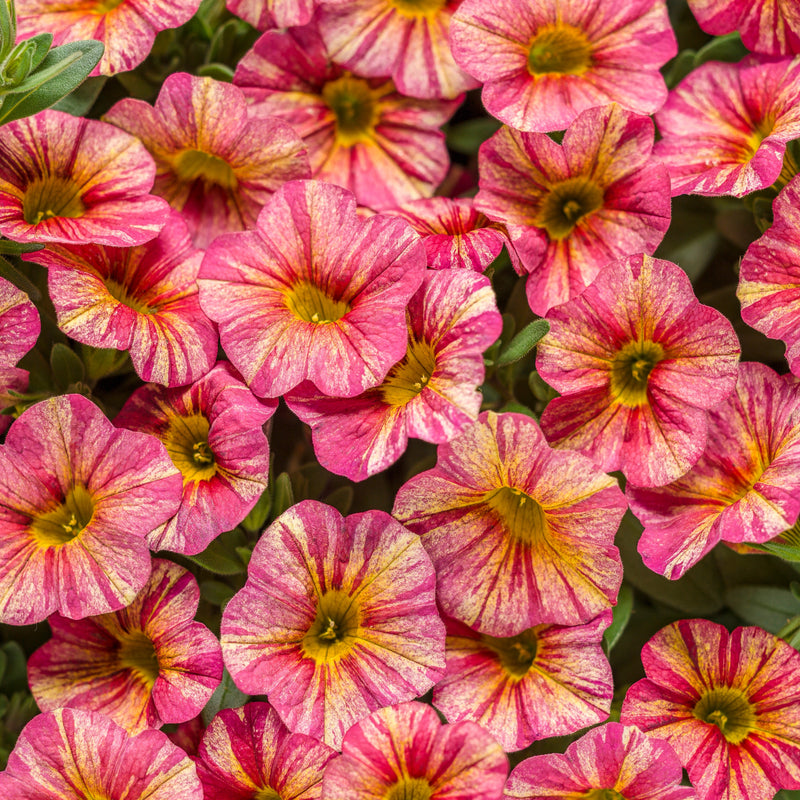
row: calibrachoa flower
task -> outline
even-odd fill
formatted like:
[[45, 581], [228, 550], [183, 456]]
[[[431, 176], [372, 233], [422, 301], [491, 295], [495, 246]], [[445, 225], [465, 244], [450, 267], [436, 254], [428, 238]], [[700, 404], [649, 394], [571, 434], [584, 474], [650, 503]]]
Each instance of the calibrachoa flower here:
[[736, 381], [739, 344], [730, 322], [719, 312], [698, 302], [686, 274], [673, 263], [639, 254], [606, 266], [582, 295], [549, 311], [550, 332], [540, 344], [536, 364], [540, 376], [563, 395], [549, 402], [540, 420], [547, 439], [557, 447], [578, 450], [596, 461], [605, 471], [622, 470], [631, 483], [647, 486], [662, 485], [685, 473], [700, 458], [706, 443], [707, 411], [731, 394]]
[[199, 591], [196, 579], [182, 567], [156, 558], [149, 580], [131, 604], [120, 611], [75, 621], [54, 614], [48, 620], [54, 636], [33, 654], [28, 661], [28, 675], [32, 693], [40, 709], [48, 712], [65, 706], [100, 712], [131, 732], [160, 727], [167, 722], [183, 722], [197, 715], [206, 703], [222, 677], [222, 659], [219, 641], [202, 623], [193, 621], [199, 602]]
[[448, 42], [451, 18], [462, 0], [340, 0], [324, 0], [318, 20], [320, 30], [334, 62], [363, 76], [376, 77], [391, 76], [401, 93], [412, 97], [429, 98], [454, 98], [464, 91], [478, 87], [480, 83], [465, 72], [454, 61]]
[[356, 213], [355, 196], [340, 188], [318, 181], [293, 181], [281, 188], [260, 214], [255, 231], [222, 236], [208, 249], [199, 275], [200, 299], [204, 311], [219, 324], [221, 341], [226, 353], [256, 396], [277, 397], [308, 379], [326, 396], [350, 398], [381, 383], [390, 368], [402, 358], [407, 350], [406, 305], [422, 281], [425, 267], [424, 247], [405, 221], [379, 214], [363, 220]]
[[647, 736], [634, 727], [609, 723], [587, 733], [569, 746], [563, 755], [557, 753], [535, 756], [522, 761], [510, 774], [504, 793], [505, 799], [536, 800], [578, 798], [590, 800], [696, 800], [694, 788], [680, 785], [683, 770], [674, 751], [665, 741]]
[[450, 162], [443, 135], [439, 129], [453, 113], [461, 100], [417, 100], [400, 95], [392, 81], [382, 78], [364, 78], [346, 71], [332, 63], [316, 26], [312, 24], [284, 32], [270, 32], [261, 37], [237, 67], [234, 81], [254, 103], [250, 108], [252, 114], [275, 115], [291, 124], [307, 145], [313, 177], [342, 186], [352, 191], [362, 205], [383, 210], [416, 199], [431, 196], [446, 174]]
[[740, 33], [745, 46], [752, 51], [774, 55], [789, 55], [800, 52], [800, 8], [794, 0], [688, 0], [689, 6], [703, 30], [716, 36], [736, 32]]
[[339, 800], [346, 797], [355, 800], [422, 800], [500, 800], [509, 763], [499, 744], [481, 726], [468, 722], [442, 725], [434, 709], [421, 703], [406, 703], [377, 711], [348, 730], [342, 743], [342, 754], [327, 766], [323, 783], [322, 800]]
[[46, 31], [52, 33], [54, 45], [87, 39], [96, 39], [105, 45], [103, 56], [91, 75], [112, 75], [118, 72], [131, 70], [142, 62], [150, 52], [158, 32], [183, 25], [193, 16], [200, 6], [200, 0], [87, 0], [66, 3], [62, 0], [16, 0], [18, 39], [25, 39]]
[[284, 798], [295, 800], [319, 800], [322, 786], [323, 769], [337, 752], [325, 744], [304, 734], [290, 732], [267, 702], [256, 702], [234, 709], [224, 709], [212, 720], [204, 735], [198, 751], [197, 768], [205, 793], [205, 800], [277, 800]]
[[175, 745], [160, 731], [148, 730], [132, 736], [103, 714], [74, 709], [63, 709], [38, 715], [24, 728], [8, 761], [7, 769], [0, 774], [0, 795], [7, 800], [98, 800], [202, 800], [203, 792], [195, 766], [185, 752]]
[[38, 311], [26, 293], [4, 278], [0, 278], [0, 368], [14, 367], [18, 362], [35, 344], [40, 332], [41, 325]]
[[420, 537], [437, 570], [437, 598], [446, 613], [481, 632], [500, 637], [514, 636], [540, 623], [583, 624], [614, 603], [622, 576], [622, 567], [613, 540], [627, 504], [616, 483], [582, 455], [550, 449], [535, 421], [519, 414], [487, 412], [451, 442], [439, 446], [438, 466], [410, 479], [398, 492], [392, 514]]
[[0, 613], [2, 623], [29, 624], [43, 620], [56, 611], [72, 619], [114, 611], [131, 603], [150, 575], [151, 563], [145, 535], [175, 513], [179, 504], [181, 479], [160, 441], [148, 435], [115, 429], [95, 405], [79, 394], [51, 398], [27, 409], [12, 425], [0, 450]]
[[166, 389], [150, 384], [135, 391], [115, 419], [115, 425], [151, 434], [160, 439], [184, 479], [181, 505], [176, 515], [148, 535], [148, 543], [153, 550], [165, 549], [191, 555], [201, 552], [218, 534], [232, 529], [244, 519], [266, 488], [269, 470], [269, 445], [262, 427], [277, 409], [277, 401], [263, 401], [256, 399], [227, 362], [221, 362], [197, 383], [182, 389]]
[[311, 20], [317, 0], [226, 0], [226, 7], [233, 13], [260, 30], [304, 25]]
[[800, 136], [800, 60], [765, 61], [750, 56], [738, 64], [711, 61], [692, 71], [671, 93], [665, 105], [655, 117], [663, 138], [655, 146], [655, 154], [668, 166], [673, 194], [732, 195], [739, 197], [770, 186], [781, 173], [786, 143]]
[[193, 246], [185, 223], [177, 212], [171, 212], [159, 236], [144, 245], [131, 248], [107, 247], [96, 245], [52, 245], [45, 250], [27, 254], [25, 258], [48, 268], [48, 286], [60, 329], [76, 340], [95, 347], [128, 350], [135, 370], [142, 379], [172, 386], [182, 385], [197, 379], [209, 371], [216, 359], [218, 344], [217, 328], [200, 309], [196, 280], [203, 254]]
[[253, 228], [260, 209], [284, 181], [310, 177], [309, 165], [302, 142], [286, 123], [274, 118], [255, 118], [249, 114], [244, 95], [237, 87], [208, 78], [179, 73], [166, 77], [154, 107], [143, 101], [127, 98], [119, 101], [103, 118], [137, 136], [154, 157], [157, 167], [154, 192], [167, 200], [187, 221], [197, 246], [204, 248], [219, 234]]
[[744, 321], [771, 338], [780, 339], [787, 344], [786, 356], [791, 370], [795, 375], [800, 375], [800, 232], [800, 177], [796, 177], [784, 188], [772, 204], [774, 222], [762, 237], [750, 245], [741, 263], [737, 295], [742, 305], [742, 317]]
[[103, 122], [76, 117], [59, 111], [47, 110], [36, 115], [5, 124], [0, 129], [0, 234], [19, 242], [95, 243], [121, 247], [141, 244], [155, 237], [163, 226], [168, 207], [164, 200], [149, 194], [153, 186], [156, 164], [138, 139]]
[[747, 363], [741, 365], [735, 391], [727, 400], [709, 412], [708, 444], [701, 458], [689, 472], [669, 485], [653, 489], [627, 487], [631, 508], [644, 525], [639, 550], [647, 567], [670, 578], [678, 578], [721, 540], [731, 542], [763, 542], [777, 536], [793, 525], [800, 510], [800, 386], [789, 376], [782, 377], [763, 364]]
[[608, 719], [613, 693], [613, 683], [610, 665], [602, 647], [603, 633], [612, 621], [610, 608], [586, 625], [567, 627], [542, 625], [530, 628], [515, 636], [500, 638], [479, 634], [456, 620], [446, 619], [446, 673], [434, 688], [433, 703], [451, 721], [473, 720], [487, 729], [507, 751], [519, 750], [540, 739], [567, 734]]
[[449, 271], [425, 273], [423, 284], [411, 300], [408, 309], [409, 344], [405, 357], [393, 366], [380, 386], [354, 398], [338, 399], [321, 396], [312, 386], [303, 385], [286, 397], [287, 404], [301, 419], [312, 427], [314, 448], [319, 462], [329, 470], [359, 481], [386, 468], [404, 453], [410, 436], [437, 443], [450, 440], [478, 416], [482, 397], [478, 389], [484, 378], [483, 352], [501, 335], [502, 322], [489, 279], [473, 273]]
[[387, 209], [385, 213], [404, 218], [421, 237], [425, 247], [428, 267], [432, 269], [462, 268], [482, 272], [498, 257], [505, 245], [512, 263], [519, 269], [519, 260], [503, 225], [491, 221], [482, 213], [476, 210], [471, 198], [457, 198], [435, 197], [413, 201], [397, 208]]
[[761, 800], [773, 796], [778, 789], [800, 789], [800, 704], [797, 688], [800, 677], [800, 653], [777, 637], [757, 627], [737, 628], [730, 634], [723, 626], [704, 619], [677, 621], [658, 632], [641, 650], [646, 678], [635, 683], [628, 691], [622, 707], [621, 720], [667, 742], [674, 748], [701, 800]]
[[224, 609], [221, 628], [223, 653], [227, 667], [238, 687], [248, 694], [265, 694], [290, 731], [309, 734], [338, 749], [349, 726], [379, 708], [424, 694], [443, 673], [445, 632], [434, 602], [435, 575], [419, 539], [382, 511], [369, 511], [344, 518], [333, 508], [311, 499], [294, 505], [267, 528], [255, 546], [249, 565], [247, 582]]
[[584, 109], [616, 102], [638, 114], [652, 114], [660, 108], [668, 93], [659, 69], [678, 51], [664, 0], [589, 0], [566, 3], [556, 0], [540, 0], [534, 4], [524, 0], [465, 0], [454, 15], [451, 27], [451, 46], [456, 61], [470, 74], [484, 83], [482, 98], [489, 113], [518, 130], [544, 132], [565, 129]]
[[525, 289], [533, 312], [543, 315], [554, 306], [580, 294], [609, 261], [638, 252], [653, 253], [670, 224], [670, 181], [665, 167], [652, 157], [654, 130], [652, 121], [613, 104], [585, 111], [567, 128], [561, 146], [543, 133], [523, 133], [504, 127], [480, 147], [480, 189], [475, 199], [475, 207], [496, 221], [506, 224], [525, 273], [530, 274]]

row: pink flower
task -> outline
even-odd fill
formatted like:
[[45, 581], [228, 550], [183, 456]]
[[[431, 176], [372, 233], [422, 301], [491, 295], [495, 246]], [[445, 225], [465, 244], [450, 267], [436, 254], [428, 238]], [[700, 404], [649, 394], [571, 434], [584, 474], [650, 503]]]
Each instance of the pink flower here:
[[18, 362], [35, 344], [40, 332], [41, 325], [38, 311], [26, 293], [4, 278], [0, 278], [0, 368], [14, 367]]
[[260, 30], [267, 30], [271, 28], [281, 28], [304, 25], [311, 20], [317, 0], [226, 0], [226, 5], [229, 11], [243, 19]]

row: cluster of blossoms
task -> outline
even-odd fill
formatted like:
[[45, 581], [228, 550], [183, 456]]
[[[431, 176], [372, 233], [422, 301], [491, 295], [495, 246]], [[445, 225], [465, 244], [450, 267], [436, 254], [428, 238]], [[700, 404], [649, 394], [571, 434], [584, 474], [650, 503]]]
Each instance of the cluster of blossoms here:
[[[800, 784], [800, 654], [784, 634], [697, 618], [654, 624], [641, 651], [642, 673], [616, 688], [609, 652], [621, 629], [625, 572], [616, 537], [628, 510], [642, 523], [638, 552], [651, 572], [676, 581], [722, 542], [744, 553], [795, 542], [800, 509], [800, 171], [791, 142], [800, 139], [800, 11], [791, 0], [687, 0], [699, 26], [715, 36], [737, 31], [750, 52], [738, 63], [705, 61], [669, 90], [660, 70], [679, 52], [664, 0], [229, 0], [217, 43], [245, 28], [253, 46], [227, 71], [171, 72], [149, 100], [117, 96], [90, 118], [51, 108], [0, 126], [0, 251], [22, 255], [0, 284], [0, 469], [0, 622], [11, 627], [47, 622], [51, 636], [30, 649], [26, 678], [39, 711], [22, 731], [0, 777], [0, 797], [12, 800], [572, 800], [764, 800]], [[685, 269], [655, 254], [671, 226], [673, 197], [741, 197], [774, 198], [772, 225], [747, 248], [738, 274], [742, 321], [787, 345], [788, 375], [759, 362], [740, 363], [741, 342], [728, 316], [700, 301]], [[47, 31], [60, 43], [96, 37], [106, 48], [90, 88], [143, 62], [160, 32], [203, 17], [199, 0], [17, 0], [17, 36], [23, 41]], [[466, 167], [453, 168], [442, 130], [474, 89], [495, 122]], [[34, 371], [37, 340], [50, 348], [54, 374], [65, 356], [97, 365], [113, 350], [129, 353], [130, 372], [84, 370], [61, 391], [42, 390]], [[307, 477], [276, 489], [275, 460], [296, 474], [307, 450], [324, 482], [379, 487], [347, 515]], [[525, 381], [546, 391], [546, 406], [519, 402], [513, 380], [536, 344]], [[510, 774], [508, 756], [552, 737], [571, 737], [564, 753], [523, 753]], [[437, 457], [409, 464], [410, 438], [435, 446]], [[516, 317], [547, 333], [510, 335]], [[281, 425], [305, 435], [282, 452]], [[504, 310], [499, 284], [520, 277]]]

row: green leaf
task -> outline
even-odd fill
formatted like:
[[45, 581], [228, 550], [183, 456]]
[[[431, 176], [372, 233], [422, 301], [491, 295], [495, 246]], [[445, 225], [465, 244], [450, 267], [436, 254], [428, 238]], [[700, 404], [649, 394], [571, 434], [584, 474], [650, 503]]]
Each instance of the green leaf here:
[[246, 545], [244, 539], [239, 531], [233, 530], [222, 534], [213, 540], [203, 552], [187, 557], [193, 562], [212, 573], [219, 575], [234, 575], [246, 572], [246, 566], [237, 553], [236, 548]]
[[789, 619], [800, 614], [800, 602], [790, 590], [772, 586], [739, 586], [729, 589], [725, 594], [725, 599], [728, 605], [745, 623], [758, 626], [776, 634], [786, 625]]
[[294, 495], [290, 476], [285, 471], [277, 477], [273, 490], [272, 514], [273, 519], [278, 517], [287, 510], [294, 504]]
[[129, 365], [129, 356], [127, 351], [122, 351], [111, 348], [95, 348], [88, 345], [81, 344], [81, 359], [85, 365], [86, 379], [93, 385], [103, 378], [112, 376], [124, 371]]
[[673, 89], [691, 72], [695, 65], [696, 51], [690, 49], [681, 51], [672, 62], [666, 75], [665, 80], [668, 88]]
[[9, 255], [18, 256], [23, 253], [37, 252], [44, 249], [44, 244], [36, 243], [19, 243], [6, 239], [0, 238], [0, 255]]
[[208, 77], [222, 82], [233, 83], [234, 71], [228, 65], [221, 63], [215, 62], [209, 64], [201, 65], [197, 70], [197, 74], [202, 77]]
[[231, 598], [235, 593], [235, 589], [227, 584], [219, 581], [211, 580], [201, 581], [199, 585], [201, 597], [208, 602], [216, 606], [223, 607]]
[[63, 111], [74, 116], [86, 116], [92, 108], [108, 80], [108, 76], [94, 76], [87, 79], [70, 93], [53, 106], [57, 110]]
[[14, 47], [16, 39], [16, 16], [14, 4], [14, 0], [0, 0], [0, 62], [5, 59]]
[[537, 319], [525, 326], [501, 352], [497, 361], [497, 365], [502, 367], [513, 363], [525, 357], [549, 331], [550, 327], [549, 323], [543, 319]]
[[471, 155], [477, 153], [480, 145], [500, 129], [502, 123], [490, 117], [481, 117], [452, 125], [447, 132], [447, 146], [455, 152], [466, 155]]
[[337, 488], [325, 497], [324, 502], [338, 510], [342, 515], [346, 515], [351, 508], [354, 497], [354, 491], [352, 486], [346, 485]]
[[79, 41], [65, 44], [50, 50], [38, 70], [31, 75], [11, 94], [6, 95], [0, 105], [0, 125], [35, 114], [53, 105], [74, 90], [85, 79], [98, 63], [102, 55], [104, 47], [100, 41]]
[[85, 381], [85, 368], [79, 356], [70, 348], [66, 344], [56, 343], [51, 347], [50, 362], [55, 387], [61, 392], [66, 392], [72, 385]]
[[18, 270], [6, 259], [0, 256], [0, 275], [18, 288], [27, 293], [29, 297], [34, 304], [38, 304], [42, 298], [41, 292], [23, 273]]
[[499, 413], [519, 413], [536, 419], [537, 417], [536, 413], [531, 409], [523, 404], [516, 401], [509, 401], [500, 408]]
[[619, 593], [617, 603], [613, 610], [613, 620], [610, 626], [606, 630], [603, 637], [604, 647], [609, 654], [619, 640], [625, 629], [630, 619], [633, 606], [634, 595], [632, 590], [627, 584], [623, 583]]
[[0, 94], [7, 94], [17, 87], [40, 65], [50, 49], [54, 35], [47, 33], [42, 33], [19, 43], [5, 61], [0, 68]]
[[8, 694], [25, 691], [28, 686], [26, 656], [20, 645], [12, 640], [3, 644], [1, 649], [5, 658], [5, 667], [2, 680], [3, 693]]
[[727, 35], [716, 37], [703, 46], [694, 56], [694, 67], [696, 68], [709, 61], [738, 62], [748, 54], [748, 50], [744, 46], [738, 33], [732, 33]]
[[264, 528], [269, 517], [270, 510], [272, 503], [272, 496], [270, 490], [268, 489], [263, 491], [255, 505], [242, 522], [241, 526], [250, 533], [260, 533]]
[[249, 696], [240, 691], [233, 681], [227, 669], [225, 669], [220, 684], [214, 692], [201, 713], [204, 724], [208, 726], [216, 714], [221, 710], [228, 708], [238, 708], [245, 704], [248, 700]]

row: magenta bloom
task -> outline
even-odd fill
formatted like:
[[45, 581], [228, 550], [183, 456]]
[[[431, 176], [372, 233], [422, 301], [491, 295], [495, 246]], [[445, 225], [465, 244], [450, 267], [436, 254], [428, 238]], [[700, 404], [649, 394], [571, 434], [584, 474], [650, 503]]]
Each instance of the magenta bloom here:
[[441, 127], [455, 111], [461, 100], [422, 100], [405, 97], [386, 77], [370, 78], [350, 73], [333, 63], [315, 23], [283, 32], [270, 32], [261, 37], [237, 67], [234, 81], [252, 101], [251, 113], [277, 116], [291, 124], [307, 146], [313, 177], [345, 187], [354, 193], [359, 203], [374, 209], [385, 210], [412, 200], [431, 196], [447, 173], [449, 159]]
[[772, 204], [774, 223], [760, 239], [750, 245], [741, 263], [737, 295], [742, 305], [742, 318], [750, 325], [771, 338], [783, 340], [787, 346], [786, 356], [792, 373], [800, 376], [800, 178], [794, 178], [780, 193]]
[[399, 489], [392, 514], [412, 531], [418, 533], [436, 568], [438, 601], [446, 613], [480, 632], [499, 637], [513, 636], [544, 622], [575, 626], [589, 621], [615, 602], [623, 571], [613, 539], [627, 505], [614, 479], [600, 472], [589, 459], [574, 453], [552, 450], [533, 419], [517, 414], [487, 412], [450, 443], [440, 445], [437, 466], [410, 479]]
[[434, 570], [419, 540], [383, 511], [369, 511], [344, 518], [333, 508], [308, 499], [291, 507], [264, 532], [252, 553], [246, 585], [224, 608], [221, 631], [224, 660], [238, 687], [249, 694], [267, 694], [273, 707], [291, 731], [309, 734], [336, 748], [352, 724], [379, 708], [423, 695], [443, 674], [445, 630], [434, 604]]
[[277, 409], [277, 402], [257, 400], [227, 362], [221, 362], [197, 383], [182, 389], [166, 389], [150, 384], [134, 392], [115, 419], [115, 425], [153, 435], [162, 441], [183, 479], [183, 490], [180, 508], [175, 515], [148, 535], [148, 543], [152, 550], [164, 549], [191, 555], [202, 552], [218, 534], [232, 529], [244, 519], [266, 488], [269, 471], [269, 445], [262, 427]]
[[393, 366], [380, 385], [354, 398], [338, 399], [321, 396], [311, 385], [305, 384], [287, 396], [286, 403], [301, 419], [312, 427], [315, 454], [322, 465], [332, 471], [358, 481], [383, 470], [398, 459], [405, 450], [410, 436], [436, 443], [449, 441], [478, 416], [482, 397], [477, 388], [484, 380], [483, 352], [501, 335], [502, 322], [489, 279], [471, 272], [438, 272], [428, 271], [420, 288], [412, 298], [407, 311], [409, 342], [405, 357]]
[[800, 52], [800, 6], [793, 0], [688, 0], [689, 6], [703, 30], [716, 36], [738, 31], [746, 47], [754, 52], [775, 55], [789, 55]]
[[132, 736], [103, 714], [79, 710], [62, 709], [38, 715], [24, 728], [8, 761], [7, 769], [0, 774], [0, 795], [6, 800], [94, 800], [101, 797], [110, 800], [202, 800], [203, 793], [194, 764], [186, 754], [159, 731], [148, 730]]
[[102, 42], [105, 48], [102, 58], [90, 75], [109, 75], [130, 70], [139, 65], [151, 51], [157, 33], [165, 29], [179, 27], [188, 21], [200, 7], [200, 0], [84, 0], [69, 2], [62, 0], [16, 0], [18, 39], [25, 39], [45, 31], [53, 33], [53, 45], [88, 39], [95, 39]]
[[243, 19], [260, 30], [267, 30], [273, 28], [281, 28], [304, 25], [311, 20], [317, 0], [226, 0], [226, 5], [229, 11]]
[[612, 722], [592, 730], [570, 745], [563, 755], [556, 753], [531, 757], [523, 761], [512, 770], [505, 788], [504, 798], [526, 800], [565, 800], [569, 798], [585, 798], [592, 800], [697, 800], [692, 787], [681, 786], [682, 768], [674, 751], [665, 741], [647, 736], [636, 728]]
[[112, 611], [131, 603], [150, 575], [151, 562], [145, 536], [177, 511], [181, 479], [160, 441], [144, 434], [116, 430], [95, 405], [78, 394], [48, 399], [29, 408], [12, 424], [0, 453], [0, 621], [13, 624], [30, 624], [44, 619], [57, 611], [71, 620]]
[[528, 279], [526, 289], [529, 305], [536, 314], [545, 315], [549, 309], [582, 293], [608, 262], [638, 252], [653, 253], [670, 224], [670, 184], [666, 168], [652, 156], [654, 129], [651, 119], [626, 111], [618, 105], [609, 105], [582, 112], [566, 131], [561, 146], [544, 133], [520, 133], [505, 126], [480, 147], [480, 188], [474, 205], [492, 219], [505, 224]]
[[642, 649], [642, 660], [647, 677], [634, 684], [628, 691], [621, 712], [622, 723], [634, 725], [651, 735], [667, 741], [674, 749], [694, 786], [699, 800], [760, 800], [773, 796], [778, 789], [800, 789], [800, 703], [796, 694], [800, 675], [800, 653], [779, 638], [757, 627], [737, 628], [730, 635], [723, 626], [704, 619], [677, 621], [658, 632]]
[[48, 286], [60, 328], [72, 338], [95, 347], [129, 350], [134, 369], [142, 379], [170, 386], [182, 385], [198, 379], [210, 370], [216, 358], [218, 346], [217, 328], [200, 309], [196, 280], [203, 254], [193, 247], [186, 225], [176, 211], [167, 216], [167, 223], [156, 239], [134, 248], [105, 247], [98, 245], [52, 245], [45, 250], [28, 254], [24, 257], [48, 268]]
[[577, 450], [595, 460], [604, 471], [622, 470], [630, 482], [642, 486], [659, 486], [684, 474], [700, 458], [706, 443], [707, 412], [731, 394], [736, 381], [739, 344], [730, 322], [719, 312], [698, 302], [685, 272], [670, 262], [639, 255], [607, 265], [583, 294], [547, 313], [551, 329], [538, 348], [537, 367], [540, 376], [562, 394], [547, 405], [540, 422], [549, 442], [558, 447]]
[[709, 62], [692, 71], [675, 89], [656, 118], [663, 139], [656, 144], [655, 153], [666, 165], [670, 174], [673, 196], [690, 193], [710, 196], [731, 195], [739, 197], [770, 186], [781, 173], [786, 143], [800, 136], [800, 60], [771, 61], [749, 57], [738, 64]]
[[472, 76], [485, 83], [482, 98], [489, 113], [518, 130], [546, 132], [565, 129], [582, 111], [614, 101], [637, 114], [652, 114], [660, 108], [668, 93], [659, 69], [678, 51], [664, 0], [588, 0], [566, 3], [561, 0], [494, 0], [465, 0], [454, 15], [451, 27], [451, 43], [456, 61]]
[[204, 790], [205, 800], [243, 800], [287, 798], [294, 800], [316, 800], [320, 797], [323, 771], [328, 762], [336, 755], [336, 751], [320, 741], [300, 733], [291, 733], [281, 721], [274, 709], [264, 702], [253, 702], [236, 709], [224, 709], [212, 720], [204, 735], [198, 751], [197, 768]]
[[338, 800], [345, 797], [355, 800], [400, 800], [404, 798], [425, 798], [429, 800], [500, 800], [509, 763], [499, 744], [481, 726], [468, 722], [442, 725], [434, 709], [421, 703], [405, 703], [378, 711], [352, 726], [344, 737], [341, 756], [332, 761], [325, 771], [321, 800]]
[[28, 671], [31, 690], [40, 709], [50, 711], [65, 707], [101, 712], [131, 732], [160, 727], [167, 722], [183, 722], [198, 715], [221, 680], [222, 658], [219, 642], [204, 624], [193, 621], [200, 599], [197, 581], [187, 570], [170, 562], [156, 559], [149, 579], [132, 604], [119, 611], [72, 622], [56, 613], [48, 619], [54, 636], [29, 658]]
[[154, 108], [144, 101], [127, 98], [119, 101], [103, 118], [138, 137], [155, 159], [157, 167], [154, 191], [184, 216], [197, 246], [204, 249], [219, 234], [253, 228], [260, 210], [280, 185], [289, 180], [310, 177], [309, 165], [302, 142], [286, 123], [273, 118], [253, 118], [248, 111], [243, 92], [229, 84], [180, 72], [166, 77]]
[[227, 355], [256, 395], [275, 398], [308, 379], [326, 396], [351, 397], [380, 384], [391, 367], [405, 355], [407, 345], [406, 306], [424, 277], [424, 249], [406, 222], [380, 214], [364, 220], [357, 215], [355, 198], [347, 191], [319, 181], [294, 181], [281, 188], [259, 216], [256, 231], [221, 236], [207, 251], [199, 277], [201, 306], [219, 324], [221, 341]]
[[76, 117], [59, 111], [47, 110], [36, 115], [6, 124], [0, 130], [0, 234], [18, 242], [61, 242], [71, 244], [93, 243], [122, 247], [141, 244], [155, 237], [164, 225], [168, 207], [164, 201], [149, 194], [153, 186], [155, 167], [152, 158], [136, 138], [103, 122]]
[[735, 391], [725, 402], [708, 412], [708, 444], [701, 458], [689, 472], [669, 485], [653, 489], [627, 488], [631, 509], [646, 527], [639, 543], [639, 550], [647, 566], [668, 578], [678, 578], [719, 542], [765, 542], [792, 527], [800, 512], [800, 428], [797, 423], [800, 410], [800, 387], [791, 376], [779, 376], [764, 364], [747, 363], [741, 365]]
[[26, 293], [4, 278], [0, 278], [0, 368], [14, 367], [18, 362], [35, 344], [40, 332], [41, 325], [38, 312]]
[[613, 689], [611, 668], [602, 648], [603, 633], [611, 622], [611, 611], [607, 610], [586, 625], [568, 627], [541, 625], [526, 630], [515, 636], [501, 638], [480, 634], [455, 620], [447, 619], [446, 672], [434, 689], [433, 702], [450, 721], [470, 720], [480, 724], [494, 736], [507, 751], [519, 750], [540, 739], [567, 734], [606, 720], [610, 711]]

